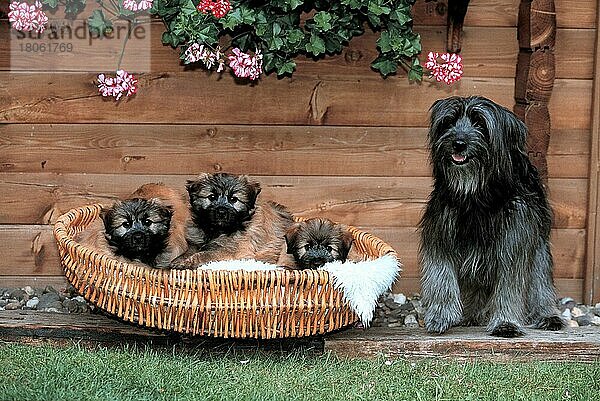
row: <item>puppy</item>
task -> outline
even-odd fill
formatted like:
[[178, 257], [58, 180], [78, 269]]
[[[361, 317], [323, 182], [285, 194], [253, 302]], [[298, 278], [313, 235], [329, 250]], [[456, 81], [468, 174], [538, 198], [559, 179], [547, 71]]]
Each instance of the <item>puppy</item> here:
[[426, 307], [425, 326], [429, 332], [442, 333], [455, 325], [486, 325], [493, 336], [512, 337], [523, 335], [523, 325], [530, 325], [538, 329], [557, 330], [564, 326], [556, 306], [556, 295], [552, 277], [552, 259], [549, 243], [551, 213], [546, 195], [535, 168], [530, 162], [525, 151], [527, 128], [512, 112], [483, 97], [453, 97], [435, 102], [431, 109], [429, 137], [434, 182], [433, 189], [420, 225], [421, 231], [420, 255], [422, 272], [422, 297]]
[[253, 259], [270, 263], [276, 263], [284, 243], [284, 235], [293, 222], [292, 216], [286, 208], [273, 202], [264, 202], [257, 205], [256, 200], [261, 190], [260, 184], [249, 180], [248, 177], [223, 173], [203, 174], [196, 180], [188, 181], [187, 188], [189, 194], [192, 218], [187, 230], [187, 238], [190, 245], [190, 253], [171, 264], [175, 268], [192, 268], [207, 262], [216, 260]]
[[312, 218], [301, 222], [297, 222], [289, 228], [285, 235], [287, 251], [284, 255], [278, 262], [279, 265], [292, 269], [315, 269], [321, 267], [326, 263], [338, 260], [344, 263], [350, 255], [351, 260], [359, 260], [360, 258], [358, 254], [349, 255], [353, 242], [353, 237], [344, 225], [336, 224], [329, 219], [321, 218]]
[[77, 237], [78, 241], [85, 245], [111, 255], [125, 261], [140, 262], [156, 268], [167, 268], [172, 260], [183, 254], [187, 249], [187, 243], [185, 239], [185, 229], [189, 214], [183, 195], [173, 189], [161, 184], [145, 184], [123, 200], [115, 202], [112, 206], [103, 208], [100, 215], [101, 220], [93, 223]]

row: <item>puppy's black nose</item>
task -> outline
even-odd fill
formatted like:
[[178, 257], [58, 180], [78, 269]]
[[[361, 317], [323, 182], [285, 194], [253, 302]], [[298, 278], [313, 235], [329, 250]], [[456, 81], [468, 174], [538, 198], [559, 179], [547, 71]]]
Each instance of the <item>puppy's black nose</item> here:
[[145, 234], [137, 232], [139, 233], [134, 233], [132, 236], [132, 242], [137, 245], [142, 244], [144, 241], [144, 235]]
[[222, 219], [226, 218], [228, 214], [227, 210], [223, 208], [220, 208], [216, 210], [216, 214], [218, 218]]
[[454, 140], [452, 143], [453, 150], [457, 153], [464, 151], [467, 147], [467, 143], [462, 140]]

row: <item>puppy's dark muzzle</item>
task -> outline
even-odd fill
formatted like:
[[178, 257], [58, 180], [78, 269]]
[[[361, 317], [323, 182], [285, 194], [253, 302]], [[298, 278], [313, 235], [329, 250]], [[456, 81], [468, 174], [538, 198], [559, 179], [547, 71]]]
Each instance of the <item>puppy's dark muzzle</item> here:
[[228, 207], [224, 206], [217, 206], [212, 212], [212, 220], [219, 224], [227, 224], [235, 220], [235, 211]]
[[322, 266], [326, 263], [334, 261], [334, 258], [329, 251], [328, 251], [323, 247], [318, 247], [309, 249], [302, 258], [302, 268], [307, 269], [316, 269]]
[[135, 231], [130, 234], [129, 239], [129, 243], [132, 248], [138, 248], [138, 249], [146, 247], [149, 241], [148, 240], [148, 236], [142, 231]]

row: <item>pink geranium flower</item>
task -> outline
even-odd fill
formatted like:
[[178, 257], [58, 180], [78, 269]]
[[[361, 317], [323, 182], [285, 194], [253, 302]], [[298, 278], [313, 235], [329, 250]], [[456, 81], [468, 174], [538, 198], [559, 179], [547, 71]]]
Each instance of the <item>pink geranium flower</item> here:
[[431, 76], [439, 82], [444, 82], [447, 84], [451, 84], [457, 81], [462, 77], [463, 73], [462, 57], [460, 55], [453, 53], [447, 53], [429, 52], [425, 67], [431, 71]]
[[147, 10], [148, 9], [152, 7], [153, 3], [154, 0], [142, 0], [138, 1], [134, 0], [123, 0], [123, 7], [126, 9], [134, 12]]
[[20, 31], [33, 31], [41, 33], [45, 30], [45, 25], [48, 21], [48, 17], [42, 10], [42, 5], [40, 1], [37, 1], [32, 5], [22, 2], [13, 1], [10, 5], [8, 16], [13, 28]]
[[242, 78], [248, 78], [251, 80], [255, 80], [259, 78], [262, 72], [262, 60], [263, 56], [259, 50], [256, 50], [254, 56], [243, 52], [238, 48], [232, 50], [233, 54], [228, 55], [229, 63], [230, 68], [231, 68], [236, 76]]
[[204, 46], [197, 43], [192, 43], [186, 50], [184, 54], [186, 64], [193, 63], [200, 61], [204, 63], [205, 67], [209, 69], [216, 65], [217, 67], [216, 71], [219, 72], [223, 71], [224, 67], [224, 56], [219, 46], [218, 45], [214, 51], [209, 48]]
[[123, 70], [118, 70], [115, 77], [108, 76], [104, 74], [99, 74], [97, 78], [98, 82], [97, 86], [103, 97], [114, 97], [117, 102], [124, 95], [131, 96], [137, 92], [137, 79], [132, 75]]
[[204, 14], [211, 12], [215, 18], [221, 18], [225, 16], [232, 8], [229, 0], [215, 0], [217, 1], [209, 0], [201, 0], [197, 7], [198, 11]]

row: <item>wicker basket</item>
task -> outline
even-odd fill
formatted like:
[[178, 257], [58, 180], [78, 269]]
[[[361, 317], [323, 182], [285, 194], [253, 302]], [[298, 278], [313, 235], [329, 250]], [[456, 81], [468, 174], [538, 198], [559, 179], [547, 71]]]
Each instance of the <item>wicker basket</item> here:
[[[334, 289], [327, 272], [314, 270], [302, 271], [245, 271], [179, 270], [157, 269], [119, 261], [78, 244], [73, 237], [99, 216], [101, 205], [97, 204], [71, 210], [59, 218], [53, 230], [67, 279], [89, 302], [121, 319], [149, 327], [185, 333], [228, 338], [264, 338], [299, 337], [326, 333], [356, 322], [358, 318], [344, 299], [342, 293]], [[350, 231], [355, 239], [354, 245], [359, 253], [374, 257], [390, 254], [396, 255], [392, 248], [376, 237], [352, 227]]]

